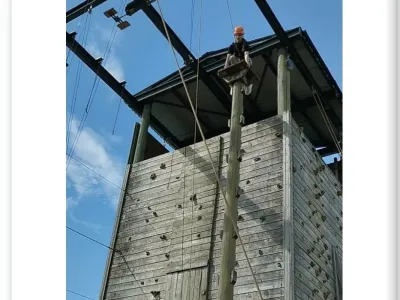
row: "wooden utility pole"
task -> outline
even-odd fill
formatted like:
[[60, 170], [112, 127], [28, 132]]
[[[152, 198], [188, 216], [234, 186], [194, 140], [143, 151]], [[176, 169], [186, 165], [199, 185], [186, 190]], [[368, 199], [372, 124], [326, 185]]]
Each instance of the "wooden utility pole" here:
[[230, 126], [230, 140], [227, 175], [226, 196], [228, 207], [225, 208], [223, 229], [222, 234], [222, 242], [219, 283], [218, 300], [233, 300], [234, 285], [236, 282], [236, 273], [235, 269], [236, 261], [236, 245], [237, 233], [234, 228], [237, 228], [239, 188], [240, 168], [241, 128], [244, 124], [243, 107], [243, 97], [242, 90], [244, 85], [249, 85], [255, 76], [244, 61], [242, 62], [224, 69], [219, 72], [219, 76], [223, 77], [225, 81], [232, 85], [233, 83], [232, 104]]
[[[219, 285], [218, 300], [229, 300], [233, 299], [234, 276], [235, 263], [236, 239], [236, 235], [233, 223], [237, 224], [238, 205], [237, 202], [237, 190], [239, 182], [240, 169], [239, 162], [239, 155], [241, 143], [241, 128], [240, 121], [243, 110], [243, 95], [241, 91], [243, 85], [240, 81], [236, 81], [233, 86], [232, 105], [230, 124], [230, 140], [228, 164], [227, 177], [226, 197], [229, 207], [226, 207], [224, 215], [223, 235], [222, 239], [221, 258]], [[233, 220], [233, 221], [227, 216], [229, 215]]]
[[135, 152], [133, 164], [142, 161], [144, 158], [145, 152], [146, 142], [150, 120], [151, 112], [151, 104], [145, 104], [143, 109], [142, 116], [142, 122], [140, 127], [138, 139]]

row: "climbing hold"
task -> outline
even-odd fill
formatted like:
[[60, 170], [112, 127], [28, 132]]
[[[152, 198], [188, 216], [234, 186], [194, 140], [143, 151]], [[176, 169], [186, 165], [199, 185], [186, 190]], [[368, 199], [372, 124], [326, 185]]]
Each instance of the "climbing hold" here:
[[281, 189], [283, 188], [282, 184], [278, 183], [277, 186], [280, 190]]
[[202, 209], [202, 205], [199, 205], [198, 210], [201, 210]]
[[317, 278], [320, 274], [321, 273], [317, 270], [315, 270], [315, 275]]
[[278, 262], [277, 265], [279, 268], [282, 268], [282, 264]]
[[157, 177], [155, 173], [152, 173], [150, 177], [153, 181], [156, 177]]
[[263, 223], [264, 222], [266, 218], [265, 216], [261, 216], [260, 219]]
[[148, 210], [151, 210], [151, 208], [152, 207], [148, 206]]
[[329, 290], [328, 292], [324, 292], [324, 296], [323, 294], [325, 300], [328, 299], [328, 298], [330, 294]]
[[236, 284], [237, 278], [237, 273], [234, 269], [231, 273], [231, 284], [234, 285]]
[[324, 237], [323, 233], [320, 237], [321, 237], [322, 240]]
[[129, 236], [128, 241], [131, 241], [132, 238], [130, 237]]
[[304, 222], [301, 222], [301, 225], [304, 226]]
[[307, 142], [306, 141], [306, 139], [304, 138], [302, 138], [303, 143]]
[[310, 254], [311, 252], [311, 250], [309, 249], [307, 249], [307, 254]]
[[331, 259], [331, 255], [327, 255], [328, 260], [330, 261]]
[[312, 205], [312, 203], [310, 199], [308, 202], [308, 205]]
[[314, 184], [314, 188], [318, 188], [318, 185], [316, 184]]
[[253, 161], [257, 162], [261, 160], [261, 158], [257, 157], [253, 159], [255, 160]]
[[250, 184], [250, 180], [248, 180], [247, 179], [246, 184]]
[[242, 160], [243, 154], [244, 156], [245, 150], [244, 149], [240, 149], [239, 153], [238, 154], [238, 161], [241, 162]]
[[144, 282], [142, 280], [141, 285], [144, 285]]
[[325, 264], [328, 265], [328, 261], [325, 260]]
[[317, 242], [321, 241], [320, 240], [319, 236], [318, 238], [317, 236]]
[[340, 218], [338, 217], [336, 217], [337, 221], [340, 221]]
[[223, 230], [220, 230], [220, 239], [224, 238], [223, 237]]
[[238, 238], [238, 236], [235, 230], [232, 235], [233, 238], [236, 239]]
[[197, 218], [197, 220], [201, 220], [202, 218], [202, 216], [200, 214]]
[[328, 250], [328, 245], [324, 243], [324, 246], [325, 250]]
[[337, 195], [340, 196], [342, 196], [342, 191], [337, 191]]
[[180, 180], [180, 176], [179, 176], [174, 177], [178, 180], [179, 178]]
[[148, 219], [144, 220], [147, 222], [145, 223], [149, 223], [149, 220]]
[[283, 133], [282, 132], [278, 132], [274, 134], [276, 135], [275, 136], [279, 138], [282, 137]]
[[325, 205], [323, 204], [320, 205], [323, 207], [325, 207]]
[[317, 199], [317, 201], [320, 197], [320, 194], [318, 193], [316, 194], [315, 195], [315, 199]]
[[293, 166], [293, 173], [296, 173], [297, 169], [296, 171], [296, 167]]
[[193, 201], [197, 200], [197, 195], [195, 194], [193, 194], [190, 198], [191, 201]]
[[137, 202], [140, 202], [140, 199], [137, 199]]
[[181, 209], [182, 209], [182, 205], [180, 204], [178, 204], [177, 207]]
[[311, 268], [312, 267], [316, 266], [315, 265], [315, 264], [312, 260], [310, 263]]
[[153, 212], [153, 214], [155, 217], [159, 217], [158, 216], [156, 212]]
[[238, 221], [243, 221], [244, 220], [242, 216], [240, 214], [238, 217]]
[[325, 170], [325, 165], [321, 165], [320, 169], [323, 170]]
[[263, 255], [263, 251], [261, 250], [259, 250], [259, 254], [262, 255]]
[[316, 223], [316, 227], [319, 228], [320, 226], [320, 224], [318, 223]]
[[315, 152], [316, 150], [313, 146], [312, 148], [312, 152]]
[[146, 256], [150, 256], [150, 252], [146, 252]]
[[320, 254], [317, 255], [319, 259], [320, 258], [323, 256]]
[[161, 169], [165, 169], [166, 167], [167, 166], [163, 163], [161, 163], [160, 167]]
[[200, 238], [201, 236], [200, 232], [198, 235], [197, 233], [197, 237]]
[[326, 218], [326, 216], [321, 216], [322, 221], [325, 222]]
[[235, 267], [239, 267], [239, 265], [238, 261], [235, 261]]
[[315, 176], [316, 175], [318, 174], [318, 169], [317, 169], [313, 171]]
[[342, 226], [340, 226], [340, 230], [342, 231]]
[[167, 237], [165, 235], [161, 235], [160, 238], [162, 240], [167, 240]]
[[239, 120], [239, 124], [242, 126], [246, 125], [245, 124], [245, 118], [243, 114], [241, 116], [240, 114]]
[[323, 196], [324, 195], [324, 191], [320, 191], [320, 195]]
[[[158, 281], [158, 279], [155, 279], [156, 284]], [[152, 291], [152, 293], [153, 293], [153, 292]]]

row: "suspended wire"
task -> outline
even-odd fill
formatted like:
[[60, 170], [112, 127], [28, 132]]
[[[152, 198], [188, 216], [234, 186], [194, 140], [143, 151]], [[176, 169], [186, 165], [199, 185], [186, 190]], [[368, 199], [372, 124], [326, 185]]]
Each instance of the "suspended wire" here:
[[[72, 121], [75, 109], [76, 101], [78, 93], [80, 81], [82, 66], [82, 62], [83, 61], [79, 60], [76, 78], [75, 85], [74, 84], [73, 98], [71, 103], [70, 114], [68, 122], [67, 133], [67, 142], [66, 144], [68, 149], [70, 134], [71, 136], [71, 131]], [[88, 13], [87, 16], [85, 24], [83, 37], [82, 42], [83, 47], [85, 47], [86, 46], [87, 40], [89, 34], [91, 18], [91, 13]], [[88, 18], [90, 20], [87, 22]]]
[[[70, 154], [72, 155], [74, 152], [76, 145], [79, 140], [82, 131], [86, 122], [86, 120], [89, 114], [90, 109], [94, 99], [100, 80], [98, 80], [98, 72], [100, 69], [100, 65], [99, 65], [96, 71], [95, 77], [86, 107], [79, 126], [78, 131], [75, 137]], [[113, 29], [110, 35], [106, 48], [104, 56], [104, 64], [106, 64], [107, 60], [108, 60], [117, 31], [116, 30], [117, 26], [114, 23], [113, 28]], [[120, 11], [122, 8], [127, 0], [121, 0]], [[67, 160], [67, 164], [66, 168], [67, 170], [70, 162], [70, 157], [68, 157]]]
[[90, 237], [76, 230], [75, 230], [68, 226], [66, 226], [67, 228], [68, 229], [76, 233], [77, 234], [82, 236], [98, 244], [111, 250], [115, 250], [114, 249]]
[[[200, 61], [201, 45], [202, 23], [203, 0], [200, 0], [199, 24], [198, 43], [198, 48], [197, 71], [196, 83], [195, 106], [195, 114], [197, 117], [199, 86], [199, 77]], [[197, 133], [197, 129], [196, 118], [194, 121], [194, 130], [193, 153], [193, 161], [192, 166], [193, 164], [192, 181], [192, 194], [194, 195], [196, 194], [195, 189], [195, 163], [196, 149]], [[193, 222], [191, 222], [191, 227], [190, 250], [190, 263], [189, 270], [193, 269], [192, 268], [191, 260], [193, 241]], [[193, 219], [194, 209], [194, 200], [193, 198], [191, 210], [192, 219]], [[189, 283], [191, 279], [191, 271], [189, 274]], [[182, 247], [183, 245], [183, 239], [182, 241]], [[182, 284], [183, 287], [183, 281]]]
[[73, 294], [80, 296], [80, 297], [92, 300], [96, 300], [94, 298], [88, 297], [78, 293], [72, 291], [67, 289], [66, 291]]
[[[81, 161], [77, 159], [74, 157], [71, 158], [73, 159], [86, 168], [92, 172], [100, 177], [108, 183], [116, 187], [120, 190], [125, 193], [126, 196], [133, 200], [132, 196], [127, 193], [126, 194], [127, 190], [117, 185], [106, 178], [91, 168]], [[108, 246], [101, 242], [82, 233], [68, 226], [66, 228], [82, 236], [83, 237], [111, 250], [117, 252], [123, 257], [125, 257], [124, 256], [121, 250], [114, 248]], [[145, 216], [143, 212], [144, 207], [137, 206], [139, 212], [144, 218]], [[151, 223], [148, 223], [153, 231], [158, 235], [159, 235], [159, 233], [154, 227]], [[126, 260], [124, 258], [124, 263], [127, 264]], [[195, 289], [200, 290], [199, 288], [195, 287], [194, 286]], [[130, 268], [130, 272], [132, 273], [132, 271]], [[172, 157], [173, 155], [175, 153], [172, 153]], [[171, 169], [172, 167], [172, 162], [171, 164]], [[128, 267], [129, 269], [129, 264]]]
[[334, 129], [328, 116], [320, 98], [319, 95], [313, 87], [312, 90], [313, 96], [320, 112], [323, 119], [334, 142], [336, 146], [341, 157], [342, 157], [342, 150], [339, 142], [335, 134]]
[[229, 2], [229, 0], [226, 0], [226, 2], [228, 10], [230, 21], [232, 29], [233, 32], [234, 28], [231, 12]]
[[[114, 251], [120, 255], [130, 272], [134, 279], [135, 283], [138, 283], [136, 277], [133, 272], [125, 258], [125, 257], [121, 251], [117, 249], [113, 248], [110, 247], [78, 231], [71, 228], [72, 227], [66, 226], [67, 228], [68, 229], [79, 235], [100, 245], [109, 249], [110, 250]], [[148, 298], [142, 287], [138, 284], [138, 285], [146, 299], [148, 299]]]
[[119, 100], [119, 102], [116, 115], [113, 127], [112, 134], [113, 136], [114, 134], [116, 125], [118, 116], [119, 114], [120, 106], [122, 101], [122, 97], [124, 89], [122, 89]]
[[256, 279], [252, 268], [240, 234], [236, 224], [233, 220], [233, 216], [230, 215], [229, 212], [230, 211], [228, 202], [225, 194], [222, 189], [222, 185], [219, 177], [215, 168], [209, 148], [200, 123], [196, 114], [193, 105], [187, 86], [182, 74], [174, 48], [172, 44], [168, 30], [166, 26], [159, 0], [156, 0], [159, 9], [162, 22], [163, 22], [164, 30], [165, 31], [176, 63], [180, 77], [191, 107], [192, 111], [194, 115], [201, 135], [211, 161], [212, 168], [217, 181], [224, 199], [225, 204], [227, 208], [227, 215], [231, 222], [236, 232], [246, 259], [254, 281], [261, 300], [262, 298], [262, 294]]
[[80, 11], [81, 10], [86, 8], [92, 6], [93, 3], [97, 1], [95, 0], [92, 1], [84, 6], [80, 8], [77, 10], [76, 10], [65, 17], [67, 18], [73, 14], [74, 14]]
[[190, 31], [190, 35], [189, 50], [192, 51], [192, 40], [193, 34], [194, 20], [195, 4], [195, 0], [192, 0], [191, 3], [191, 16]]
[[[87, 104], [80, 123], [79, 127], [69, 154], [73, 155], [75, 148], [85, 124], [91, 107], [93, 103], [93, 100], [97, 90], [100, 80], [98, 80], [98, 72], [100, 68], [100, 64], [97, 69]], [[104, 62], [106, 63], [109, 57], [109, 54], [111, 50], [117, 31], [113, 31], [116, 29], [116, 25], [113, 25], [113, 30], [108, 41], [105, 52], [104, 57]], [[70, 160], [68, 157], [67, 162], [67, 168], [66, 166], [67, 170], [70, 162]]]

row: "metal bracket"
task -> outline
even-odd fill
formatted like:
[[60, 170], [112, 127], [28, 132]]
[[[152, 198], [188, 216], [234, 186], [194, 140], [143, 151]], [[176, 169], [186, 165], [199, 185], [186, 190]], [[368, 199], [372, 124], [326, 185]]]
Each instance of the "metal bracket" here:
[[245, 125], [245, 117], [242, 113], [242, 115], [240, 115], [239, 122], [240, 125], [243, 126]]

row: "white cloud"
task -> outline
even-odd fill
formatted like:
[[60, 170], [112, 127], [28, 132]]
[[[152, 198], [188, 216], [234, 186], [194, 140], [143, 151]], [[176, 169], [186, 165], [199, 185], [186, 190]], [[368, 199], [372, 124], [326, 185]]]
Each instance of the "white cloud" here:
[[[68, 207], [75, 206], [86, 197], [95, 197], [101, 201], [109, 204], [114, 208], [116, 208], [120, 193], [120, 187], [123, 179], [124, 165], [118, 158], [110, 153], [112, 149], [110, 144], [104, 138], [88, 127], [84, 127], [78, 141], [75, 146], [73, 157], [86, 165], [86, 167], [71, 158], [67, 170], [67, 179], [69, 190], [74, 192], [75, 197], [66, 202]], [[68, 148], [68, 154], [75, 139], [80, 121], [73, 119], [71, 123], [70, 144]], [[97, 173], [111, 182], [108, 182], [95, 173]]]

